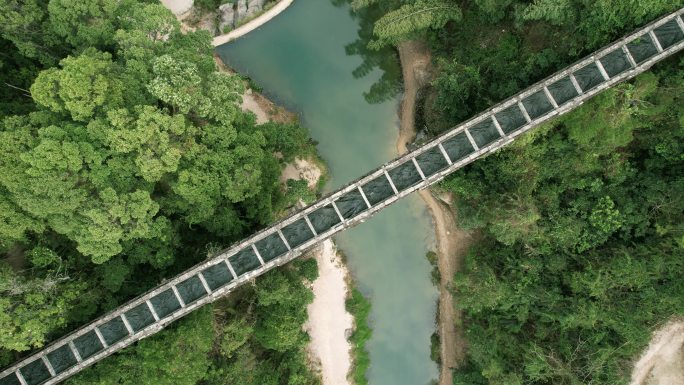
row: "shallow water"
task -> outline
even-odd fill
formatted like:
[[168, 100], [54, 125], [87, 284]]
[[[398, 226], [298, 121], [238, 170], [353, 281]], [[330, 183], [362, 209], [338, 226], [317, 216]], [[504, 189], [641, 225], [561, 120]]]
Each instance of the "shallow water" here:
[[[302, 121], [318, 144], [319, 152], [330, 167], [331, 179], [328, 188], [335, 188], [347, 183], [394, 157], [396, 137], [398, 133], [397, 98], [378, 104], [368, 104], [362, 95], [383, 73], [376, 69], [361, 78], [355, 78], [351, 72], [363, 62], [361, 56], [345, 54], [344, 46], [356, 40], [360, 24], [350, 16], [348, 6], [337, 7], [325, 0], [297, 0], [293, 5], [269, 23], [239, 40], [217, 48], [217, 52], [228, 65], [251, 77], [271, 99], [299, 113]], [[337, 236], [337, 243], [345, 253], [350, 270], [360, 289], [372, 302], [371, 322], [374, 334], [368, 345], [371, 361], [368, 377], [371, 385], [423, 385], [438, 377], [437, 367], [429, 358], [430, 336], [435, 330], [435, 307], [438, 293], [430, 280], [430, 269], [424, 253], [433, 245], [431, 223], [424, 206], [417, 196], [409, 196], [364, 223]], [[356, 215], [357, 199], [352, 193], [344, 217]], [[385, 195], [386, 186], [380, 182], [373, 188], [379, 196]], [[315, 226], [327, 226], [311, 218]]]

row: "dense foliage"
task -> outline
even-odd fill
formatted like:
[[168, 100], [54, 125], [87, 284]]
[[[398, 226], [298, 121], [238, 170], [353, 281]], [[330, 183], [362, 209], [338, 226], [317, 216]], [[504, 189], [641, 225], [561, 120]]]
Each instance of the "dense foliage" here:
[[370, 365], [370, 356], [365, 346], [372, 336], [372, 330], [369, 325], [369, 319], [371, 308], [371, 302], [356, 288], [352, 288], [351, 295], [345, 300], [345, 308], [354, 317], [354, 329], [349, 339], [352, 346], [351, 355], [353, 362], [350, 374], [349, 375], [355, 385], [367, 385], [368, 381], [366, 373]]
[[375, 22], [373, 27], [374, 39], [369, 42], [369, 47], [376, 50], [389, 45], [395, 45], [400, 42], [417, 36], [428, 29], [439, 29], [445, 26], [447, 22], [461, 19], [461, 10], [457, 2], [452, 0], [352, 0], [352, 8], [358, 10], [368, 7], [377, 6], [386, 11]]
[[312, 293], [305, 285], [317, 278], [317, 268], [315, 259], [297, 260], [285, 268], [272, 271], [259, 278], [254, 286], [244, 287], [232, 295], [193, 313], [157, 334], [140, 342], [135, 349], [128, 349], [84, 371], [67, 381], [67, 385], [139, 385], [164, 385], [168, 384], [183, 385], [315, 385], [319, 383], [318, 378], [308, 369], [305, 349], [309, 337], [301, 328], [306, 319], [306, 305], [314, 299]]
[[[684, 73], [681, 62], [674, 59], [656, 75], [646, 73], [634, 82], [606, 91], [566, 117], [533, 132], [504, 151], [477, 162], [443, 183], [442, 188], [456, 193], [460, 225], [479, 230], [483, 237], [468, 256], [464, 272], [455, 279], [457, 305], [465, 312], [469, 360], [456, 374], [454, 383], [513, 384], [615, 384], [627, 382], [633, 360], [646, 345], [652, 330], [674, 314], [684, 314], [684, 286], [679, 278], [684, 267], [682, 230], [684, 157], [679, 143], [684, 135], [682, 101]], [[430, 34], [438, 72], [425, 103], [423, 123], [436, 133], [504, 98], [643, 23], [680, 6], [677, 2], [660, 1], [633, 3], [596, 4], [568, 1], [539, 1], [523, 7], [512, 2], [478, 2], [465, 13], [462, 23]]]
[[[282, 165], [297, 156], [309, 156], [314, 151], [305, 129], [296, 124], [268, 124], [257, 126], [253, 115], [241, 112], [239, 104], [245, 83], [238, 76], [217, 72], [210, 35], [204, 31], [182, 33], [175, 17], [159, 3], [131, 0], [1, 0], [0, 5], [0, 149], [0, 251], [5, 257], [0, 263], [0, 365], [5, 366], [22, 352], [35, 348], [113, 307], [206, 257], [215, 247], [229, 244], [273, 220], [301, 198], [310, 200], [313, 194], [299, 181], [278, 182]], [[170, 383], [158, 374], [179, 363], [168, 360], [191, 344], [197, 357], [205, 356], [212, 344], [209, 312], [202, 312], [155, 340], [149, 340], [107, 364], [107, 371], [120, 371], [123, 384], [149, 376], [149, 383]], [[290, 359], [293, 372], [302, 373], [305, 360], [297, 348], [301, 335], [275, 346], [267, 332], [281, 331], [282, 315], [270, 318], [254, 309], [256, 338], [277, 354], [259, 352], [254, 360]], [[287, 333], [299, 328], [306, 299], [300, 290], [292, 292], [300, 301], [283, 299], [292, 310]], [[202, 378], [207, 372], [199, 357], [187, 377]], [[164, 343], [175, 348], [154, 353]], [[290, 287], [299, 280], [289, 277]], [[266, 288], [258, 295], [268, 296]], [[188, 358], [178, 354], [175, 360]]]
[[[606, 91], [576, 111], [524, 136], [506, 149], [472, 164], [440, 185], [441, 189], [455, 193], [459, 225], [481, 233], [454, 283], [457, 305], [464, 313], [468, 346], [467, 361], [455, 373], [454, 384], [620, 384], [628, 382], [633, 360], [646, 345], [652, 330], [674, 315], [684, 315], [684, 286], [680, 277], [684, 267], [684, 153], [681, 144], [684, 133], [684, 111], [681, 96], [684, 92], [684, 63], [677, 57], [660, 66], [657, 74], [647, 73], [631, 83]], [[381, 3], [388, 11], [376, 22], [375, 41], [391, 43], [420, 36], [430, 42], [436, 74], [430, 87], [424, 91], [417, 114], [419, 127], [433, 136], [503, 99], [642, 24], [681, 6], [676, 0], [607, 2], [590, 2], [578, 0], [477, 0], [451, 3], [461, 9], [460, 17], [453, 16], [442, 28], [425, 20], [394, 25], [402, 34], [390, 34], [384, 23], [405, 11], [408, 21], [422, 2], [356, 0], [356, 6]]]
[[[368, 103], [381, 103], [395, 98], [403, 89], [401, 74], [401, 69], [396, 51], [393, 47], [387, 46], [371, 49], [367, 46], [374, 38], [374, 27], [375, 21], [390, 9], [383, 3], [375, 3], [367, 5], [349, 8], [349, 15], [358, 22], [357, 39], [345, 46], [346, 55], [358, 55], [362, 60], [361, 64], [353, 70], [352, 75], [357, 79], [379, 71], [381, 75], [363, 95]], [[355, 4], [350, 0], [331, 0], [335, 6], [348, 7], [350, 3]]]
[[684, 136], [684, 111], [681, 97], [684, 93], [684, 63], [672, 63], [668, 71], [643, 75], [634, 82], [607, 91], [568, 116], [531, 133], [511, 147], [472, 165], [448, 180], [441, 187], [457, 193], [461, 225], [480, 230], [483, 239], [468, 256], [464, 272], [455, 277], [458, 306], [466, 313], [469, 365], [456, 377], [461, 381], [496, 384], [618, 384], [627, 382], [633, 360], [647, 344], [652, 330], [673, 315], [684, 315], [684, 282], [680, 279], [684, 266], [684, 152], [681, 143]]
[[592, 2], [577, 0], [541, 0], [530, 2], [507, 0], [475, 0], [464, 7], [462, 21], [447, 24], [445, 28], [428, 31], [422, 35], [429, 41], [435, 58], [436, 74], [425, 101], [425, 112], [421, 120], [422, 127], [432, 133], [438, 133], [512, 95], [524, 88], [564, 67], [583, 56], [620, 37], [639, 26], [681, 6], [679, 0], [630, 1], [610, 2], [606, 1]]

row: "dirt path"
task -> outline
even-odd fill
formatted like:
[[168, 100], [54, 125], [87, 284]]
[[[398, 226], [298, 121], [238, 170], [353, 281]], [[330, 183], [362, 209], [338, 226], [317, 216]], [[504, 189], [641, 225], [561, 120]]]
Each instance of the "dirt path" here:
[[[452, 385], [452, 371], [463, 358], [465, 353], [465, 340], [461, 331], [455, 327], [460, 318], [460, 314], [454, 309], [450, 286], [450, 282], [458, 268], [462, 259], [472, 241], [471, 235], [457, 228], [454, 214], [445, 201], [434, 197], [430, 190], [421, 190], [419, 194], [428, 207], [434, 223], [437, 243], [438, 264], [441, 276], [439, 306], [439, 324], [441, 367], [439, 385]], [[414, 125], [414, 113], [418, 90], [428, 82], [430, 77], [430, 55], [424, 44], [416, 41], [408, 41], [399, 44], [398, 48], [401, 62], [404, 82], [404, 95], [401, 106], [401, 114], [400, 133], [397, 142], [397, 151], [401, 154], [408, 152], [407, 145], [414, 140], [416, 133]]]
[[669, 323], [655, 333], [648, 347], [634, 367], [632, 374], [632, 379], [630, 385], [684, 385], [684, 320], [680, 319]]
[[400, 130], [396, 145], [398, 154], [403, 154], [408, 151], [407, 146], [414, 140], [416, 133], [414, 125], [415, 117], [415, 107], [418, 90], [429, 82], [430, 74], [430, 55], [426, 46], [422, 43], [414, 40], [402, 42], [398, 45], [398, 49], [402, 68], [402, 72], [404, 87], [404, 93], [401, 105], [400, 114]]

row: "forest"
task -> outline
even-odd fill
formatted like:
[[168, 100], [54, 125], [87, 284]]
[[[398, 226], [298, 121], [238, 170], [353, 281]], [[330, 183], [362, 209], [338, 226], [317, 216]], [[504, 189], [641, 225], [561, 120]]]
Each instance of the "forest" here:
[[[284, 188], [278, 181], [282, 165], [296, 157], [316, 152], [306, 130], [297, 124], [257, 124], [237, 106], [245, 84], [239, 77], [217, 72], [210, 35], [203, 31], [182, 33], [174, 16], [157, 2], [133, 0], [0, 0], [0, 273], [0, 366], [4, 366], [113, 308], [285, 214], [298, 199], [312, 196], [296, 183]], [[436, 189], [454, 193], [459, 226], [472, 230], [478, 237], [453, 285], [457, 306], [464, 314], [463, 328], [468, 341], [467, 360], [455, 372], [454, 384], [625, 384], [634, 359], [647, 343], [652, 330], [674, 315], [684, 315], [684, 200], [684, 60], [679, 54], [632, 81], [604, 92], [572, 113], [531, 132], [507, 148], [469, 166], [444, 181]], [[379, 53], [406, 39], [423, 38], [431, 48], [435, 73], [430, 86], [422, 92], [417, 124], [431, 137], [548, 75], [631, 30], [681, 6], [680, 0], [625, 1], [547, 0], [353, 0], [355, 11], [377, 19], [372, 29], [363, 30]], [[320, 380], [308, 369], [304, 349], [308, 337], [301, 329], [312, 294], [307, 286], [318, 274], [314, 260], [302, 260], [270, 273], [215, 304], [207, 306], [156, 335], [70, 379], [68, 384], [316, 384]], [[402, 88], [387, 75], [366, 94], [369, 101], [384, 101]], [[385, 55], [369, 56], [368, 66], [393, 67]]]
[[684, 282], [680, 279], [684, 268], [684, 152], [681, 144], [684, 133], [684, 114], [681, 97], [684, 93], [684, 63], [677, 57], [631, 82], [608, 90], [567, 116], [540, 127], [502, 152], [480, 161], [443, 182], [439, 188], [456, 193], [460, 225], [478, 232], [480, 240], [467, 256], [463, 271], [455, 277], [456, 304], [465, 314], [468, 361], [455, 378], [458, 383], [487, 384], [627, 384], [633, 363], [651, 339], [651, 332], [672, 317], [684, 314]]
[[[0, 2], [0, 251], [0, 364], [3, 368], [21, 357], [132, 298], [287, 213], [300, 198], [311, 199], [312, 193], [298, 183], [279, 184], [281, 167], [295, 157], [316, 154], [306, 130], [297, 124], [255, 124], [255, 115], [242, 112], [239, 105], [245, 85], [239, 76], [218, 72], [208, 32], [182, 33], [174, 15], [156, 1], [118, 0], [4, 0]], [[307, 284], [317, 276], [315, 260], [303, 260], [260, 278], [258, 286], [251, 286], [174, 324], [166, 330], [67, 381], [71, 384], [194, 384], [204, 381], [214, 384], [317, 384], [318, 378], [308, 369], [304, 349], [308, 336], [301, 329], [312, 294]]]
[[[467, 358], [454, 373], [454, 384], [569, 384], [628, 384], [633, 362], [648, 343], [652, 331], [672, 317], [684, 315], [684, 199], [684, 101], [684, 60], [679, 54], [632, 81], [604, 92], [577, 110], [538, 128], [504, 149], [455, 173], [438, 186], [437, 191], [454, 193], [459, 226], [472, 231], [477, 238], [453, 284], [456, 307], [464, 313], [463, 327], [467, 342]], [[425, 39], [430, 47], [436, 72], [430, 86], [423, 90], [416, 122], [429, 138], [470, 117], [643, 24], [682, 6], [679, 1], [625, 1], [537, 0], [409, 1], [355, 0], [355, 7], [378, 7], [384, 10], [374, 25], [372, 49], [411, 39]], [[392, 87], [376, 86], [390, 93]]]

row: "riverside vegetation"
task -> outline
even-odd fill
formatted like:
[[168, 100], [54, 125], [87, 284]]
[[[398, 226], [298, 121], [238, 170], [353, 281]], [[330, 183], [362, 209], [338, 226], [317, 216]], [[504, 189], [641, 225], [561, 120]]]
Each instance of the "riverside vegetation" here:
[[349, 375], [355, 385], [368, 385], [368, 380], [366, 376], [366, 372], [370, 366], [370, 359], [368, 351], [366, 349], [366, 344], [372, 335], [372, 330], [369, 325], [369, 319], [371, 307], [370, 301], [360, 292], [358, 288], [352, 287], [351, 294], [346, 300], [345, 307], [354, 318], [354, 329], [349, 339], [352, 344], [352, 352], [353, 364]]
[[[454, 373], [454, 384], [627, 384], [633, 363], [647, 344], [653, 330], [672, 317], [684, 314], [684, 284], [680, 277], [684, 267], [684, 108], [684, 62], [679, 55], [657, 66], [653, 71], [602, 93], [572, 113], [544, 125], [502, 150], [459, 171], [440, 184], [436, 189], [455, 193], [460, 226], [480, 233], [453, 285], [457, 307], [465, 313], [463, 326], [468, 342], [467, 358]], [[377, 48], [411, 38], [424, 38], [432, 49], [436, 73], [419, 106], [417, 124], [429, 135], [435, 135], [550, 74], [642, 24], [681, 7], [679, 0], [621, 1], [538, 0], [531, 2], [511, 0], [448, 1], [354, 0], [354, 7], [375, 7], [384, 11], [374, 26], [375, 41], [370, 46]]]
[[[311, 199], [305, 181], [289, 182], [286, 188], [278, 182], [282, 166], [297, 156], [308, 157], [316, 152], [306, 130], [296, 124], [269, 123], [257, 126], [253, 115], [241, 112], [239, 105], [244, 83], [239, 77], [217, 72], [209, 33], [201, 31], [183, 34], [175, 17], [158, 2], [127, 0], [9, 0], [0, 2], [0, 253], [0, 366], [5, 366], [22, 356], [137, 295], [214, 253], [218, 245], [228, 245], [286, 213], [300, 198]], [[312, 294], [306, 284], [317, 276], [316, 261], [304, 260], [264, 275], [255, 286], [243, 287], [228, 298], [211, 305], [67, 381], [71, 384], [317, 384], [319, 378], [308, 369], [305, 348], [308, 336], [301, 329]]]

